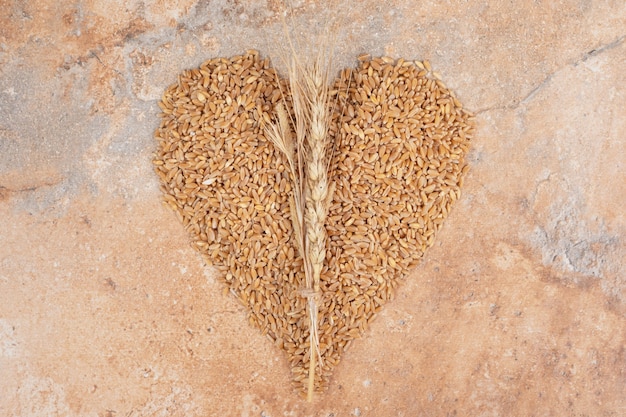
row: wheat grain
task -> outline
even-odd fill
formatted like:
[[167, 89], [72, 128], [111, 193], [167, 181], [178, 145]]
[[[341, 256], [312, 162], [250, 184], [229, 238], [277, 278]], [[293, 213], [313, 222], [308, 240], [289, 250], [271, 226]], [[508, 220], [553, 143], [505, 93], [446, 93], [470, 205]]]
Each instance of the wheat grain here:
[[[326, 236], [323, 250], [318, 248], [318, 259], [323, 259], [320, 270], [318, 308], [318, 354], [324, 359], [313, 379], [317, 391], [326, 388], [332, 371], [353, 339], [360, 336], [393, 293], [404, 276], [413, 268], [430, 245], [459, 194], [468, 169], [464, 161], [473, 131], [473, 118], [440, 80], [428, 78], [431, 64], [361, 56], [357, 70], [344, 70], [332, 87], [330, 101], [338, 100], [329, 125], [327, 139], [334, 147], [326, 182], [336, 184], [326, 217], [318, 216], [316, 222], [323, 223]], [[265, 135], [283, 106], [283, 134], [295, 130], [287, 114], [294, 111], [289, 100], [283, 105], [281, 93], [290, 90], [287, 82], [279, 81], [269, 63], [253, 50], [237, 57], [208, 60], [197, 69], [180, 73], [178, 82], [166, 89], [159, 104], [163, 116], [155, 135], [159, 144], [154, 163], [166, 204], [173, 209], [191, 237], [191, 241], [209, 263], [217, 266], [226, 288], [249, 309], [249, 321], [286, 352], [297, 389], [305, 392], [309, 385], [311, 349], [307, 303], [300, 290], [306, 286], [303, 261], [290, 213], [294, 204], [292, 195], [301, 187], [293, 184], [291, 161]]]

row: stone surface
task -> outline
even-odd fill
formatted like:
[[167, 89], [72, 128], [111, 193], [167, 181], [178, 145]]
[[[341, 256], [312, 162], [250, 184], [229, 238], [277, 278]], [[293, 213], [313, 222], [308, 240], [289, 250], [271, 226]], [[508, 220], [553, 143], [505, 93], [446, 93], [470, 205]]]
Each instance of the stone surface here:
[[41, 0], [6, 4], [0, 16], [0, 414], [22, 416], [147, 416], [158, 415], [311, 416], [528, 415], [620, 416], [626, 413], [626, 275], [622, 264], [626, 247], [626, 135], [626, 6], [621, 2], [463, 2], [453, 6], [397, 0], [383, 4], [370, 0], [346, 5], [296, 0], [292, 23], [303, 36], [322, 30], [329, 15], [337, 16], [337, 66], [353, 65], [360, 52], [429, 61], [477, 118], [478, 126], [463, 195], [422, 262], [363, 338], [353, 344], [334, 373], [328, 392], [307, 405], [291, 389], [288, 365], [282, 353], [245, 322], [245, 311], [221, 286], [190, 245], [174, 214], [160, 203], [159, 184], [150, 162], [156, 144], [151, 135], [158, 124], [156, 100], [182, 69], [194, 67], [209, 57], [234, 55], [252, 47], [277, 58], [284, 39], [275, 1], [181, 1], [176, 8], [164, 2], [77, 2]]

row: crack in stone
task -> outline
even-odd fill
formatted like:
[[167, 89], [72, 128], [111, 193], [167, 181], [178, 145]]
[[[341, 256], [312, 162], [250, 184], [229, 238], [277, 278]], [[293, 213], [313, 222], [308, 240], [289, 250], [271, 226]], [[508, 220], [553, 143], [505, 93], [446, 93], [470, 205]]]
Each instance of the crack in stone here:
[[611, 42], [600, 47], [596, 49], [593, 49], [585, 54], [584, 56], [575, 62], [574, 62], [573, 66], [577, 66], [580, 62], [584, 62], [590, 58], [606, 51], [613, 49], [623, 43], [626, 38], [626, 35], [623, 35], [612, 42]]
[[36, 191], [40, 188], [47, 187], [52, 187], [61, 183], [64, 179], [61, 179], [57, 181], [50, 181], [24, 187], [20, 188], [11, 188], [6, 186], [0, 185], [0, 195], [3, 195], [11, 193], [20, 193]]
[[505, 110], [503, 109], [513, 110], [527, 103], [547, 84], [552, 80], [554, 76], [565, 68], [570, 67], [576, 67], [581, 63], [586, 61], [590, 58], [615, 48], [622, 44], [626, 39], [626, 35], [622, 35], [613, 41], [591, 50], [585, 53], [579, 58], [572, 62], [567, 63], [561, 66], [549, 74], [537, 85], [521, 99], [515, 99], [512, 103], [504, 105], [496, 105], [475, 111], [475, 115], [495, 110]]
[[529, 102], [543, 87], [551, 81], [553, 77], [556, 73], [561, 71], [565, 67], [561, 67], [551, 73], [547, 75], [541, 83], [534, 88], [522, 99], [517, 101], [518, 102], [513, 102], [511, 108], [514, 109]]

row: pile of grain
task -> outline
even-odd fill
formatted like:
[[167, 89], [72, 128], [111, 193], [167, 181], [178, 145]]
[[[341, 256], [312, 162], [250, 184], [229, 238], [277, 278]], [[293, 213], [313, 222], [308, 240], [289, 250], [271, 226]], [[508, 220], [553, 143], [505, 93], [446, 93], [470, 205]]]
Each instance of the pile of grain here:
[[[433, 240], [459, 193], [467, 167], [464, 162], [473, 129], [471, 117], [435, 74], [431, 76], [429, 63], [362, 58], [357, 70], [343, 70], [332, 91], [337, 103], [330, 134], [335, 147], [330, 172], [336, 187], [326, 224], [328, 235], [326, 265], [322, 273], [318, 321], [322, 365], [316, 376], [316, 389], [323, 390], [332, 370], [352, 339], [360, 336], [376, 313], [390, 299], [400, 280], [414, 267]], [[175, 210], [199, 251], [222, 272], [224, 283], [250, 311], [249, 320], [287, 353], [298, 390], [307, 390], [309, 334], [302, 261], [295, 246], [289, 206], [291, 180], [283, 157], [263, 135], [286, 84], [278, 86], [274, 69], [253, 50], [241, 56], [209, 60], [197, 69], [182, 72], [177, 83], [167, 89], [160, 104], [163, 120], [155, 135], [160, 143], [154, 162], [167, 203]]]

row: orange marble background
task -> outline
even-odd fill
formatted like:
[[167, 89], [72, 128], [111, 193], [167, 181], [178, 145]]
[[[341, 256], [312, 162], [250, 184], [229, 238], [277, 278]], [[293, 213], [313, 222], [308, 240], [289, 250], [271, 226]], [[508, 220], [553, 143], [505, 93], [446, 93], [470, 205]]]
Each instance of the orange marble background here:
[[173, 213], [163, 206], [151, 162], [160, 95], [181, 71], [214, 56], [230, 56], [251, 48], [276, 57], [283, 30], [274, 1], [225, 0], [166, 2], [10, 0], [0, 6], [0, 415], [16, 416], [462, 416], [626, 416], [626, 70], [626, 6], [623, 1], [503, 2], [466, 1], [443, 5], [433, 1], [359, 1], [342, 4], [296, 0], [293, 23], [303, 35], [323, 30], [325, 16], [338, 15], [337, 66], [354, 65], [358, 53], [428, 60], [464, 104], [477, 115], [477, 128], [463, 195], [422, 262], [375, 321], [364, 338], [353, 343], [332, 377], [329, 391], [308, 405], [291, 390], [288, 364], [281, 352], [247, 323], [245, 310], [231, 295], [225, 295], [211, 268], [205, 267]]

